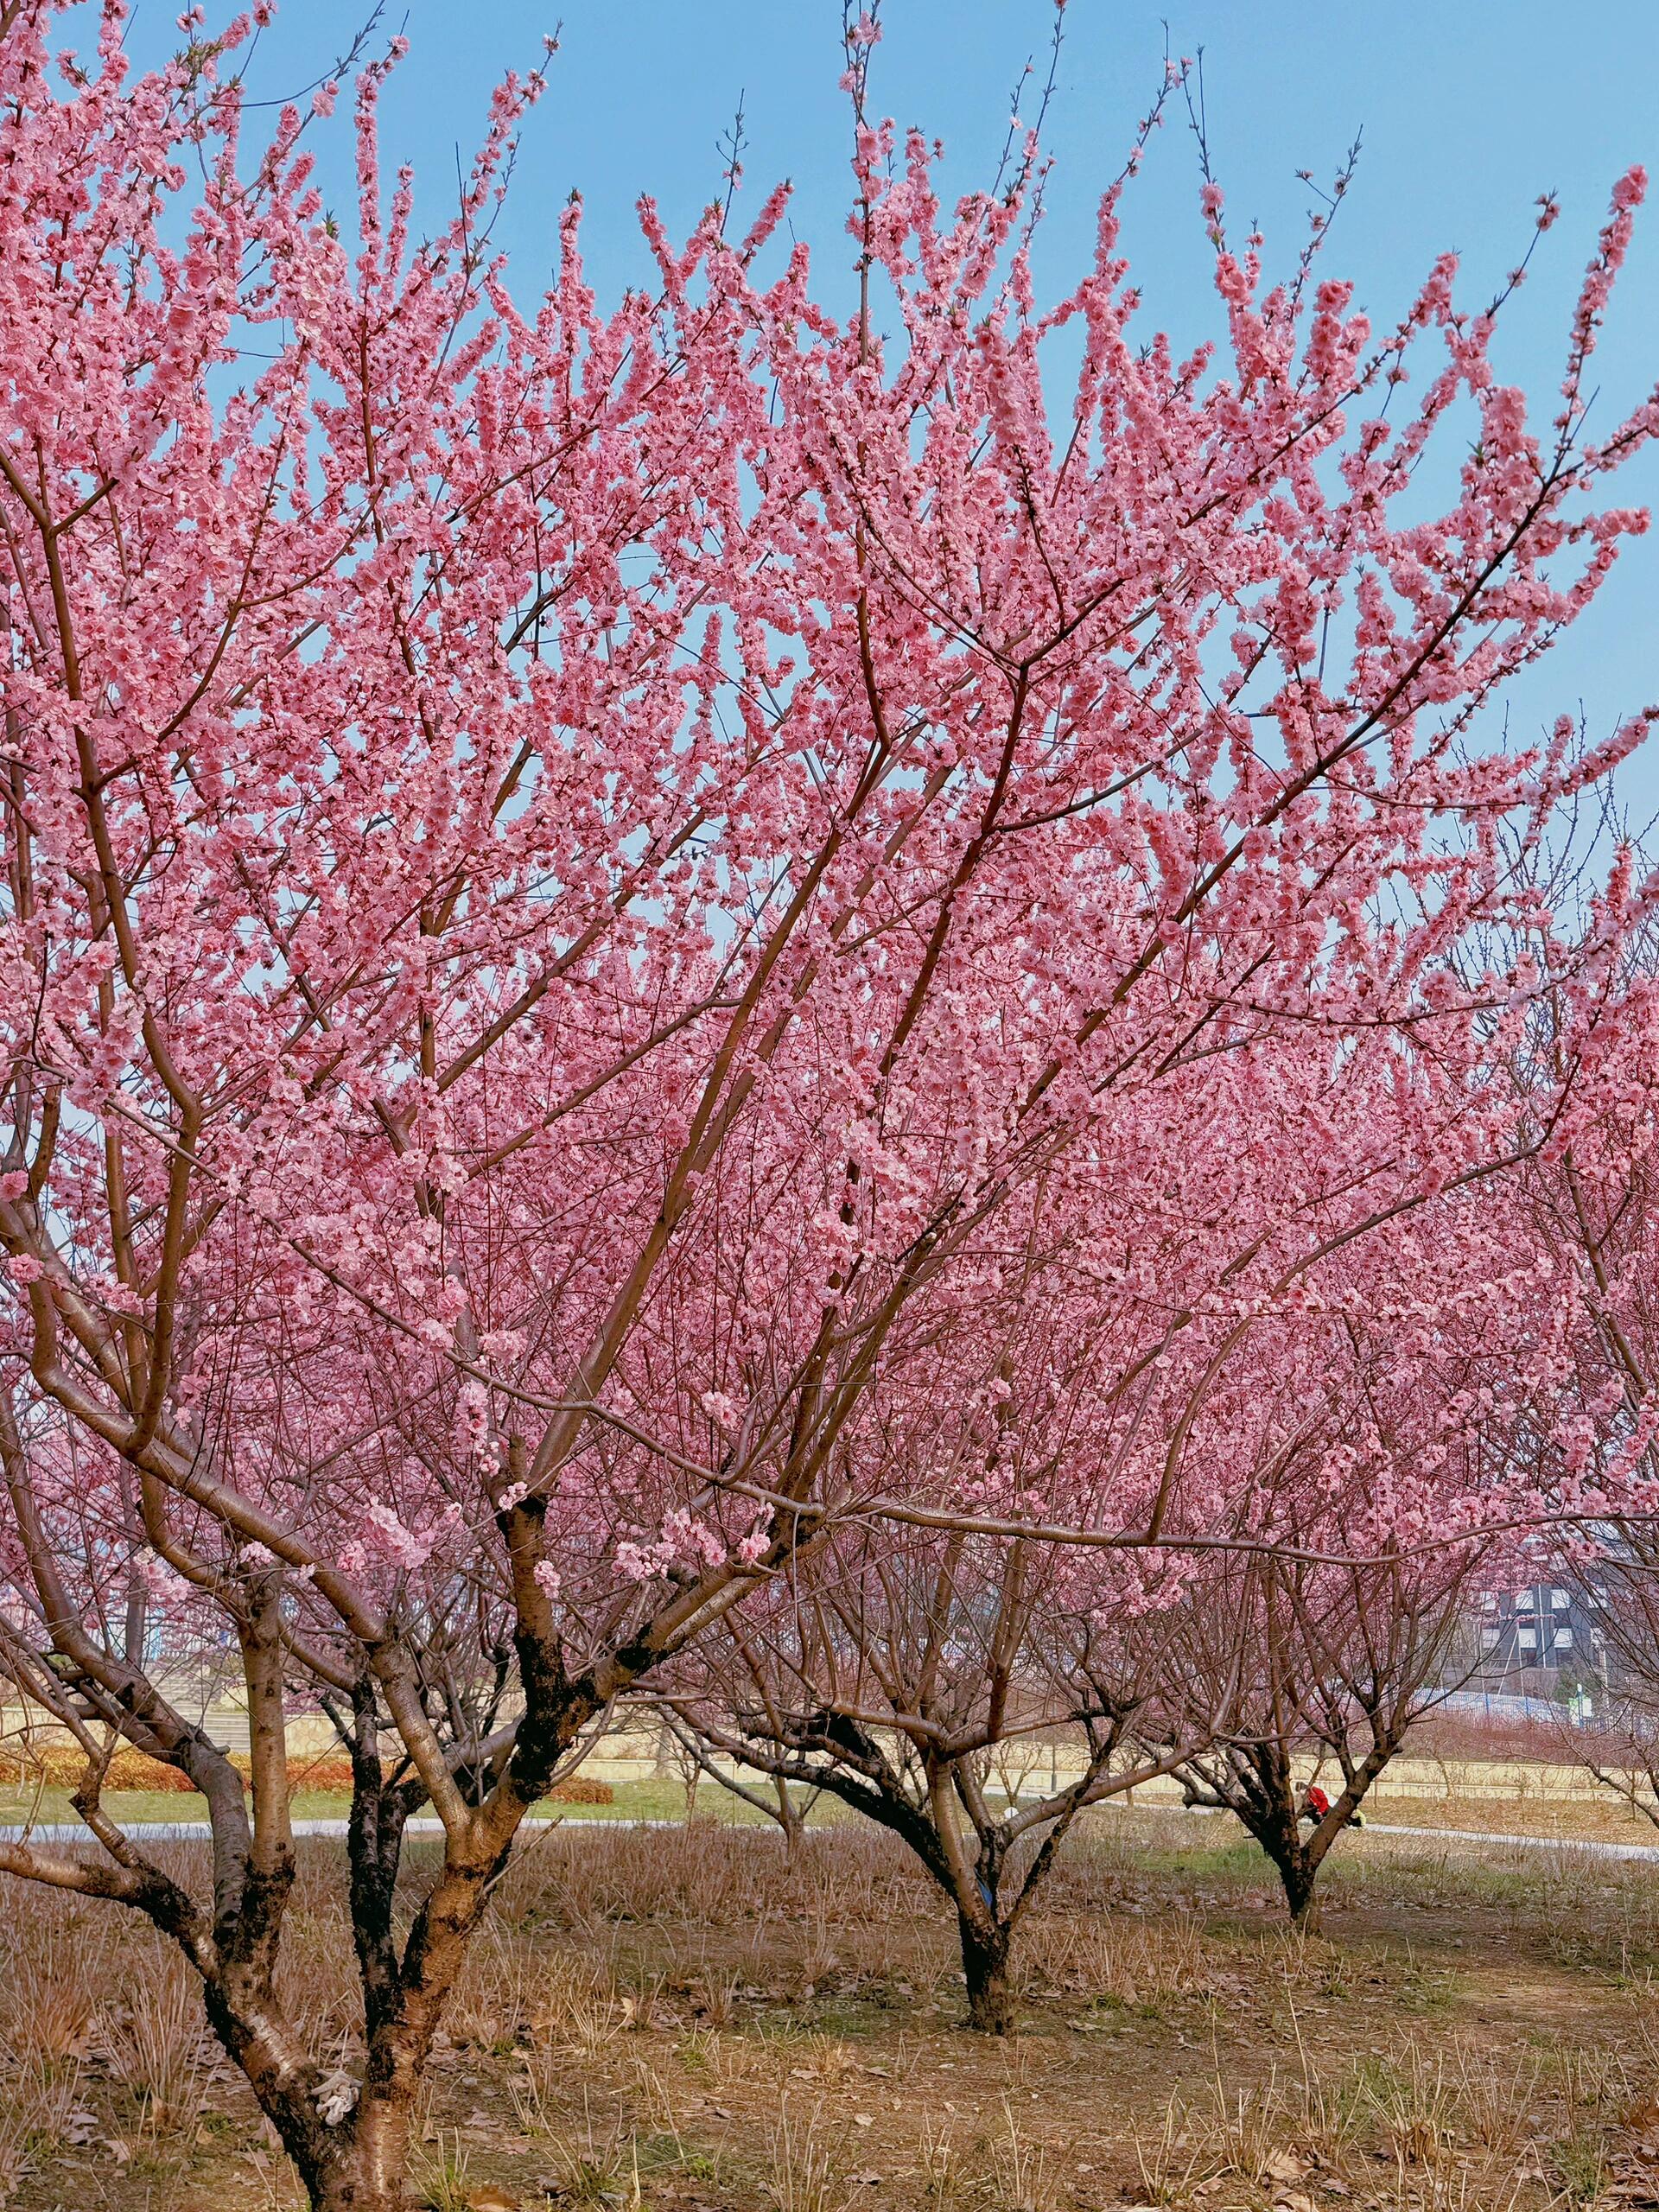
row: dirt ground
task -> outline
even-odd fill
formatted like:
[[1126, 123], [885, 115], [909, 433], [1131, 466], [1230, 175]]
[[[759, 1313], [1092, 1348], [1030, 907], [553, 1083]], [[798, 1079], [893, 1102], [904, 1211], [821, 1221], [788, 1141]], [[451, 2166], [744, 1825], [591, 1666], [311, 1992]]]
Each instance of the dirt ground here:
[[[1228, 1823], [1102, 1811], [1064, 1859], [1021, 1934], [1022, 2031], [1005, 2043], [967, 2032], [950, 1925], [939, 1898], [887, 1839], [839, 1827], [810, 1837], [792, 1869], [774, 1835], [717, 1828], [562, 1831], [537, 1839], [503, 1885], [435, 2065], [411, 2202], [442, 2212], [478, 2205], [655, 2207], [690, 2212], [1050, 2212], [1140, 2204], [1309, 2212], [1659, 2204], [1659, 1871], [1573, 1853], [1355, 1836], [1327, 1870], [1320, 1933], [1289, 1929], [1259, 1854]], [[242, 2088], [201, 2029], [195, 1990], [158, 1940], [114, 1911], [9, 1885], [0, 1926], [0, 2187], [21, 2212], [275, 2212], [301, 2200]], [[337, 1844], [306, 1846], [289, 1974], [321, 2057], [350, 2062], [353, 2001]]]

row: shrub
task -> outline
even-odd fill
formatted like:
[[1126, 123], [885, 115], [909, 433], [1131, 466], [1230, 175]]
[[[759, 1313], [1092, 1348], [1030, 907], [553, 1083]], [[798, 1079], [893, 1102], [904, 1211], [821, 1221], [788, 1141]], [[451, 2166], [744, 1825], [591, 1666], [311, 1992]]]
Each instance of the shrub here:
[[[0, 1786], [26, 1789], [39, 1786], [72, 1790], [78, 1787], [85, 1770], [85, 1756], [74, 1744], [33, 1743], [0, 1746]], [[114, 1752], [105, 1777], [105, 1790], [192, 1794], [192, 1784], [178, 1769], [125, 1746]], [[289, 1778], [292, 1789], [348, 1796], [353, 1783], [350, 1758], [337, 1751], [289, 1757]], [[614, 1802], [614, 1789], [610, 1783], [576, 1775], [560, 1782], [548, 1795], [555, 1802], [608, 1806]], [[245, 1754], [233, 1753], [231, 1763], [246, 1777], [251, 1764]]]
[[551, 1802], [578, 1804], [608, 1805], [614, 1803], [615, 1792], [613, 1784], [577, 1774], [567, 1777], [556, 1784], [548, 1794]]
[[[79, 1785], [86, 1767], [84, 1754], [73, 1744], [11, 1745], [0, 1753], [0, 1782], [25, 1789], [40, 1784], [72, 1790]], [[106, 1789], [189, 1793], [192, 1787], [187, 1777], [173, 1767], [124, 1747], [113, 1754], [104, 1780]]]

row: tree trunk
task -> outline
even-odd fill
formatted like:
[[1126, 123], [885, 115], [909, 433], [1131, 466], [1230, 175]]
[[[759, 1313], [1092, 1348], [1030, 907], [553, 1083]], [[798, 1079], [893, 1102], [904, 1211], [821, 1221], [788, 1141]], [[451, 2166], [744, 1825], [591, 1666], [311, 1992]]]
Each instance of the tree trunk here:
[[792, 1866], [797, 1863], [804, 1827], [804, 1816], [794, 1802], [787, 1780], [779, 1777], [773, 1782], [778, 1809], [775, 1816], [784, 1836], [786, 1863]]
[[[300, 2174], [313, 2212], [407, 2212], [404, 2178], [413, 2117], [434, 2030], [467, 1954], [493, 1877], [505, 1859], [505, 1849], [493, 1863], [451, 1864], [418, 1911], [402, 1962], [379, 1960], [374, 1942], [365, 1942], [363, 1988], [371, 2029], [365, 2074], [355, 2107], [331, 2127], [318, 2109], [318, 2070], [306, 2060], [292, 2024], [277, 2012], [267, 1981], [236, 1978], [204, 1983], [208, 2018], [226, 2052], [238, 2063]], [[353, 1908], [359, 1916], [380, 1901], [389, 1910], [394, 1872], [361, 1866], [353, 1888]], [[389, 1980], [367, 1969], [387, 1965]]]
[[1274, 1858], [1293, 1923], [1312, 1933], [1319, 1925], [1319, 1901], [1316, 1894], [1317, 1866], [1310, 1863], [1306, 1853], [1300, 1850]]
[[1009, 1935], [1006, 1928], [993, 1923], [988, 1930], [959, 1912], [961, 1945], [968, 1999], [969, 2024], [977, 2031], [1001, 2036], [1012, 2033], [1014, 2024], [1014, 2006], [1007, 1972]]
[[383, 2100], [359, 2115], [336, 2157], [330, 2159], [311, 2186], [313, 2212], [407, 2212], [404, 2178], [413, 2101], [395, 2109]]

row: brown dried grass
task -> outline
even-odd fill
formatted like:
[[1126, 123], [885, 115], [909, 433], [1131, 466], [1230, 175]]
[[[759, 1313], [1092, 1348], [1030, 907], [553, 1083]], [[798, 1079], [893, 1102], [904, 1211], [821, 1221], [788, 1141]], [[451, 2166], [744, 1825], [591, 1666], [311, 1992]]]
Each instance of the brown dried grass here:
[[[1205, 1823], [1114, 1814], [1086, 1827], [1023, 1930], [1020, 1974], [1035, 2032], [997, 2051], [957, 2032], [961, 1994], [949, 1920], [935, 1890], [890, 1838], [847, 1825], [815, 1834], [792, 1859], [768, 1831], [560, 1828], [532, 1838], [500, 1884], [448, 2014], [423, 2120], [431, 2191], [460, 2172], [470, 2189], [501, 2171], [543, 2177], [513, 2190], [527, 2205], [616, 2202], [652, 2203], [652, 2160], [730, 2212], [839, 2212], [844, 2202], [905, 2212], [1060, 2212], [1084, 2203], [1415, 2208], [1415, 2212], [1526, 2212], [1597, 2200], [1627, 2133], [1659, 2113], [1658, 2008], [1638, 1962], [1659, 1955], [1659, 1890], [1648, 1870], [1558, 1858], [1359, 1839], [1332, 1867], [1332, 1936], [1289, 1930], [1272, 1911], [1268, 1870]], [[242, 2086], [207, 2041], [191, 1978], [145, 1924], [90, 1902], [6, 1884], [0, 1960], [0, 2191], [35, 2212], [58, 2202], [242, 2208], [293, 2202]], [[360, 2059], [357, 1981], [337, 1844], [302, 1844], [283, 1984], [319, 2063], [349, 2074]], [[1596, 2024], [1522, 2049], [1465, 2021], [1445, 1994], [1450, 1972], [1413, 1948], [1435, 1913], [1444, 1929], [1478, 1924], [1486, 1957], [1550, 1961], [1556, 1993], [1596, 1993]], [[95, 2201], [63, 2177], [116, 2139], [145, 2181]], [[157, 1854], [200, 1892], [206, 1849], [176, 1843]], [[398, 1910], [407, 1920], [434, 1851], [423, 1839]], [[1171, 2091], [1216, 2046], [1213, 2078]]]

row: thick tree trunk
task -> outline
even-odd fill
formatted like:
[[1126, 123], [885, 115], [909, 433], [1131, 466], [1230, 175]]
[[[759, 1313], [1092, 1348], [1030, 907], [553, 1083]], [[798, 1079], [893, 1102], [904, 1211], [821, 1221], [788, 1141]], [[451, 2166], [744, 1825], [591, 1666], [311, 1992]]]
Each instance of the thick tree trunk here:
[[413, 2103], [396, 2110], [381, 2101], [362, 2114], [350, 2137], [311, 2184], [313, 2212], [406, 2212], [404, 2176]]
[[961, 1946], [968, 1999], [969, 2024], [978, 2031], [1003, 2037], [1014, 2031], [1014, 2007], [1008, 1974], [1009, 1930], [994, 1923], [988, 1930], [959, 1912]]
[[1318, 1866], [1311, 1863], [1306, 1853], [1299, 1848], [1294, 1852], [1273, 1854], [1293, 1923], [1311, 1931], [1318, 1927], [1319, 1903], [1316, 1892]]
[[1310, 1929], [1317, 1925], [1316, 1880], [1324, 1854], [1304, 1841], [1295, 1799], [1287, 1790], [1269, 1803], [1236, 1802], [1233, 1808], [1276, 1870], [1293, 1923]]
[[223, 1981], [208, 1980], [203, 1990], [207, 2018], [222, 2047], [243, 2073], [262, 2111], [276, 2128], [315, 2205], [353, 2201], [329, 2199], [323, 2192], [324, 2180], [343, 2145], [325, 2126], [307, 2097], [307, 2075], [313, 2072], [290, 2024], [277, 2011], [267, 1989], [227, 1988]]
[[[292, 2024], [277, 2011], [266, 1981], [245, 1971], [204, 1984], [208, 2018], [226, 2050], [242, 2069], [262, 2108], [275, 2125], [305, 2187], [312, 2212], [406, 2212], [404, 2178], [414, 2112], [432, 2036], [505, 1852], [492, 1862], [451, 1864], [417, 1915], [402, 1963], [358, 1929], [366, 2016], [372, 2024], [365, 2076], [356, 2107], [328, 2126], [315, 2101], [319, 2082]], [[359, 1851], [353, 1897], [356, 1914], [382, 1906], [388, 1928], [397, 1856], [394, 1842], [378, 1867]]]

